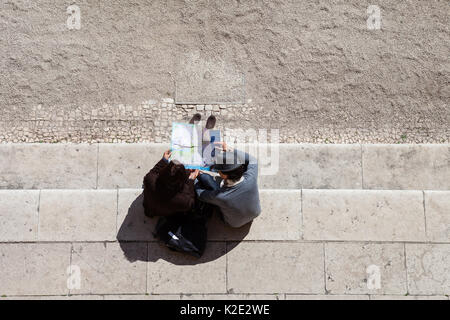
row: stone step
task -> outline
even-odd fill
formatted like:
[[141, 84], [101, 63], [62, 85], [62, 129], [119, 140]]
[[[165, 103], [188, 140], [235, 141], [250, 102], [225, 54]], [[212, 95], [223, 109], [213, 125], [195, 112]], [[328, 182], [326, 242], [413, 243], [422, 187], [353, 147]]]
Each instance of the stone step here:
[[121, 295], [133, 294], [137, 295], [210, 294], [218, 295], [231, 294], [275, 294], [279, 293], [296, 295], [401, 295], [447, 295], [450, 289], [450, 278], [448, 270], [450, 263], [450, 244], [399, 243], [297, 242], [263, 242], [234, 243], [210, 242], [202, 258], [197, 260], [182, 254], [173, 252], [157, 243], [143, 242], [13, 243], [0, 243], [0, 295], [8, 295]]
[[[210, 241], [250, 241], [254, 240], [281, 241], [373, 241], [430, 242], [443, 243], [450, 242], [450, 191], [380, 190], [336, 190], [314, 189], [288, 190], [276, 189], [261, 189], [260, 194], [263, 213], [251, 224], [235, 230], [226, 226], [215, 215], [208, 224]], [[152, 235], [157, 218], [145, 218], [142, 203], [143, 198], [141, 189], [64, 190], [54, 189], [42, 190], [0, 190], [0, 242], [37, 242], [108, 241], [155, 241]]]
[[[259, 184], [261, 188], [272, 189], [368, 189], [403, 190], [450, 190], [450, 144], [428, 145], [373, 145], [289, 144], [261, 144], [248, 146], [247, 150], [258, 155], [260, 166]], [[149, 143], [151, 144], [0, 144], [0, 189], [94, 189], [141, 188], [143, 177], [161, 157], [164, 150], [168, 148], [167, 144]]]
[[123, 295], [107, 294], [101, 295], [91, 294], [82, 295], [76, 294], [70, 295], [54, 295], [44, 296], [40, 295], [34, 296], [19, 295], [0, 297], [0, 301], [3, 300], [443, 300], [448, 301], [449, 297], [442, 295], [358, 295], [351, 294], [345, 295], [323, 294], [162, 294], [121, 294]]

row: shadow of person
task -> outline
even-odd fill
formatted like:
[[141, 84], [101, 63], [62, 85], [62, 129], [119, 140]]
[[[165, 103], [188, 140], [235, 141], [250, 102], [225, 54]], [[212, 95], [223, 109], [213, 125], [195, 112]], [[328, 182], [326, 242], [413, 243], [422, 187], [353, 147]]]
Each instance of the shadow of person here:
[[[208, 229], [208, 242], [204, 253], [201, 258], [196, 258], [184, 253], [176, 252], [171, 250], [155, 238], [153, 233], [159, 217], [150, 218], [144, 215], [143, 200], [143, 193], [141, 193], [131, 204], [118, 232], [116, 237], [127, 260], [131, 262], [138, 261], [155, 262], [161, 259], [173, 264], [180, 265], [194, 265], [213, 261], [223, 256], [228, 252], [235, 248], [246, 236], [249, 232], [252, 223], [249, 223], [240, 228], [232, 228], [228, 226], [215, 214], [209, 220], [207, 225]], [[142, 252], [142, 242], [148, 242], [148, 252]]]

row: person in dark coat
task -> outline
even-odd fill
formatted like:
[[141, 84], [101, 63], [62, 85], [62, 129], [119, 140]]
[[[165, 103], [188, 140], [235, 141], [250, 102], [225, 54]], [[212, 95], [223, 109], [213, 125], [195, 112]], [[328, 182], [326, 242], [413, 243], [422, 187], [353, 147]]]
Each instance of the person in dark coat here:
[[144, 178], [144, 203], [145, 215], [149, 217], [160, 216], [168, 216], [176, 214], [189, 212], [194, 207], [195, 199], [194, 182], [200, 172], [197, 170], [193, 171], [185, 169], [184, 165], [175, 160], [169, 162], [171, 151], [167, 150], [164, 154], [162, 159], [156, 164]]

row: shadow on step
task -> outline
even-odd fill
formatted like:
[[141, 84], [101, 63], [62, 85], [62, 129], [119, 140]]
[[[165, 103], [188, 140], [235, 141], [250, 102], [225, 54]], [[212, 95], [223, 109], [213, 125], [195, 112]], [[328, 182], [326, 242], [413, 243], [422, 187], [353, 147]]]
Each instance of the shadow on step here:
[[[121, 225], [117, 235], [118, 240], [126, 258], [131, 262], [138, 261], [144, 261], [155, 262], [161, 259], [176, 265], [192, 265], [204, 263], [216, 260], [225, 255], [236, 247], [247, 235], [251, 227], [251, 223], [237, 229], [226, 226], [219, 218], [216, 214], [208, 221], [208, 243], [204, 254], [199, 260], [186, 254], [175, 252], [168, 249], [165, 245], [161, 244], [154, 238], [153, 233], [159, 217], [149, 218], [144, 214], [143, 201], [143, 194], [140, 194], [129, 206], [128, 212]], [[148, 255], [136, 249], [142, 246], [136, 245], [136, 248], [132, 244], [136, 242], [150, 242], [148, 248]]]

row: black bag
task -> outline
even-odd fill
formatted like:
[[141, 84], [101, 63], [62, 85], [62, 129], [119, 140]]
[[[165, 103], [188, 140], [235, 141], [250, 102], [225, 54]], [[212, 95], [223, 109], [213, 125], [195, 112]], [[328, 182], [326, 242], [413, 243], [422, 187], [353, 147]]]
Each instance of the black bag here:
[[211, 205], [198, 202], [192, 212], [185, 214], [181, 214], [165, 217], [160, 217], [155, 228], [154, 236], [172, 250], [189, 254], [195, 257], [200, 258], [203, 254], [206, 246], [207, 238], [207, 220], [211, 215], [213, 209]]

